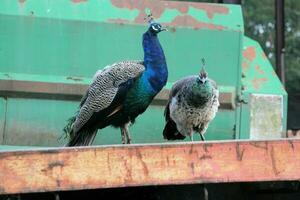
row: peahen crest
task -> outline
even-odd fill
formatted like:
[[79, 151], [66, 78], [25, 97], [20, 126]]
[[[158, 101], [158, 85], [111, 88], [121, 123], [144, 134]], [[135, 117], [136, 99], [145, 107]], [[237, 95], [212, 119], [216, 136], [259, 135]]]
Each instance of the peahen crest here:
[[199, 78], [202, 83], [203, 83], [207, 80], [208, 74], [205, 70], [205, 59], [203, 58], [201, 59], [202, 65], [202, 66], [201, 70], [199, 74]]

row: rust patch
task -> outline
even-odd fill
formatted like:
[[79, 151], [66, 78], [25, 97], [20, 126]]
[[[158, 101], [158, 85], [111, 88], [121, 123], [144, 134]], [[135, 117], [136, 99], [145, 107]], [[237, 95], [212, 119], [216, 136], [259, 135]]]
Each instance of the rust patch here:
[[25, 4], [26, 0], [18, 0], [18, 2], [23, 4], [24, 2]]
[[148, 176], [149, 172], [148, 168], [144, 161], [143, 160], [142, 155], [140, 151], [136, 149], [136, 153], [137, 157], [141, 163], [143, 167], [144, 175]]
[[125, 171], [126, 169], [126, 176], [124, 178], [125, 182], [129, 182], [132, 181], [132, 173], [131, 166], [129, 169], [128, 163], [128, 161], [130, 165], [130, 161], [125, 159], [123, 156], [121, 157], [124, 163]]
[[[111, 173], [112, 171], [110, 159], [110, 154], [107, 154], [107, 164], [109, 172]], [[95, 150], [95, 152], [96, 152], [96, 151]]]
[[48, 169], [51, 169], [55, 167], [63, 167], [64, 166], [64, 162], [62, 161], [52, 161], [54, 162], [49, 162], [48, 165]]
[[195, 173], [195, 165], [193, 161], [191, 164], [190, 162], [190, 166], [192, 171], [193, 176]]
[[88, 1], [86, 0], [71, 0], [71, 2], [76, 3], [83, 3]]
[[108, 19], [107, 21], [112, 23], [123, 24], [121, 25], [126, 24], [130, 23], [130, 21], [128, 20], [123, 19], [119, 18], [116, 19]]
[[206, 153], [210, 152], [208, 151], [208, 147], [213, 147], [213, 144], [205, 143], [204, 142], [203, 148]]
[[184, 15], [186, 16], [179, 16], [175, 17], [173, 21], [170, 23], [165, 23], [165, 25], [172, 26], [186, 26], [193, 27], [195, 29], [200, 29], [205, 28], [215, 30], [224, 30], [226, 27], [220, 25], [216, 25], [208, 23], [200, 22], [193, 17], [188, 15]]
[[208, 155], [203, 155], [198, 159], [203, 160], [208, 159], [212, 159], [212, 156]]
[[244, 61], [242, 63], [242, 67], [244, 70], [248, 70], [250, 65]]
[[254, 89], [259, 90], [263, 83], [269, 80], [267, 79], [269, 78], [263, 77], [265, 78], [255, 78], [252, 80], [252, 84], [254, 88]]
[[294, 146], [293, 141], [289, 140], [288, 141], [287, 139], [288, 143], [294, 152]]
[[257, 66], [256, 64], [255, 69], [257, 71], [259, 72], [257, 73], [264, 74], [265, 73], [258, 64]]
[[254, 147], [263, 149], [267, 151], [268, 149], [268, 143], [266, 142], [263, 144], [259, 142], [250, 142], [249, 145], [254, 146]]
[[193, 3], [192, 6], [198, 9], [201, 9], [205, 11], [208, 17], [208, 18], [212, 19], [213, 18], [215, 14], [220, 14], [227, 15], [229, 13], [229, 9], [227, 7], [223, 6], [213, 5], [209, 4], [205, 4]]
[[251, 47], [247, 47], [243, 52], [243, 55], [247, 60], [252, 61], [254, 60], [256, 56], [256, 52], [254, 47], [253, 46], [249, 46]]
[[242, 161], [244, 152], [245, 151], [244, 147], [241, 151], [240, 146], [238, 142], [236, 145], [236, 156], [238, 161]]
[[145, 10], [147, 9], [151, 10], [151, 12], [155, 18], [159, 18], [161, 16], [165, 9], [177, 9], [180, 13], [184, 14], [188, 13], [188, 8], [192, 7], [196, 9], [202, 10], [206, 13], [207, 17], [211, 19], [213, 18], [215, 14], [222, 14], [224, 15], [229, 13], [229, 9], [227, 7], [219, 5], [203, 4], [188, 2], [181, 3], [181, 2], [170, 1], [166, 2], [167, 1], [151, 0], [147, 1], [131, 0], [111, 0], [112, 4], [117, 7], [120, 8], [125, 8], [131, 10], [136, 9], [140, 11], [139, 15], [136, 17], [135, 22], [140, 23], [144, 23], [144, 18], [146, 15]]
[[178, 10], [182, 13], [184, 14], [188, 13], [188, 8], [189, 10], [188, 6], [179, 6]]
[[271, 157], [272, 167], [274, 174], [276, 175], [280, 174], [280, 173], [277, 168], [276, 163], [275, 155], [274, 154], [274, 150], [273, 146], [271, 146], [270, 157]]

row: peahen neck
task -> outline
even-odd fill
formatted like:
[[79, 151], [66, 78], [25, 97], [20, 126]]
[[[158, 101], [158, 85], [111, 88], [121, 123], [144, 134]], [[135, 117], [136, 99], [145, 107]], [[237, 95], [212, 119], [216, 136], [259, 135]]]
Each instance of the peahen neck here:
[[146, 69], [143, 75], [144, 79], [146, 79], [150, 84], [151, 89], [155, 93], [159, 92], [166, 83], [167, 81], [168, 73], [166, 61], [164, 53], [159, 41], [156, 33], [153, 33], [149, 30], [143, 34], [143, 38], [144, 60], [144, 64]]
[[207, 80], [204, 84], [200, 84], [199, 80], [197, 79], [192, 86], [191, 91], [192, 92], [190, 96], [189, 94], [189, 103], [193, 105], [198, 107], [207, 103], [211, 98], [213, 94], [213, 88], [210, 82], [208, 81]]

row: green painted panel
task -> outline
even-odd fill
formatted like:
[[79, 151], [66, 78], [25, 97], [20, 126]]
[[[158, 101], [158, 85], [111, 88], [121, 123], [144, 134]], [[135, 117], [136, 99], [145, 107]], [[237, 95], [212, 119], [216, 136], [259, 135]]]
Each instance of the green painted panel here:
[[[65, 125], [68, 118], [74, 114], [78, 105], [78, 102], [34, 99], [19, 99], [9, 98], [7, 104], [8, 110], [7, 114], [6, 131], [4, 144], [9, 145], [43, 146], [61, 146], [67, 141], [63, 139], [58, 140], [62, 134], [62, 130]], [[149, 143], [164, 142], [162, 132], [164, 126], [163, 107], [161, 106], [151, 106], [144, 114], [137, 118], [136, 122], [130, 129], [134, 143]], [[234, 130], [233, 130], [235, 119], [234, 111], [226, 110], [220, 110], [220, 111], [207, 130], [206, 136], [208, 140], [221, 139], [232, 139], [234, 136]], [[109, 127], [99, 131], [94, 144], [121, 144], [121, 139], [120, 130], [110, 127]], [[200, 137], [195, 136], [195, 140], [200, 140]]]
[[248, 139], [250, 136], [250, 129], [255, 127], [250, 126], [250, 120], [251, 107], [249, 104], [249, 95], [254, 94], [259, 94], [278, 95], [283, 96], [282, 113], [282, 129], [285, 134], [286, 129], [287, 115], [287, 94], [284, 88], [276, 74], [271, 64], [265, 55], [260, 45], [255, 41], [247, 37], [244, 37], [244, 44], [242, 56], [242, 70], [243, 76], [241, 80], [242, 82], [242, 94], [241, 98], [243, 102], [241, 105], [241, 116], [240, 120], [241, 125], [240, 128], [241, 132], [240, 137], [242, 139]]
[[[2, 0], [0, 3], [0, 13], [9, 15], [28, 16], [34, 18], [38, 17], [65, 20], [89, 21], [98, 22], [107, 22], [111, 23], [116, 22], [120, 22], [128, 24], [135, 24], [144, 23], [143, 16], [151, 11], [158, 20], [163, 23], [171, 23], [175, 21], [178, 16], [183, 17], [192, 17], [196, 24], [198, 22], [204, 23], [207, 25], [221, 26], [226, 30], [231, 30], [240, 32], [244, 32], [244, 28], [241, 7], [237, 5], [224, 5], [185, 2], [163, 1], [153, 0], [150, 4], [146, 1], [141, 1], [138, 3], [129, 0], [121, 1], [115, 1], [103, 0], [99, 1], [95, 0], [83, 1], [75, 3], [71, 0], [26, 0], [22, 1]], [[186, 21], [186, 26], [189, 25]]]
[[61, 101], [48, 100], [28, 99], [13, 99], [9, 98], [7, 101], [7, 115], [5, 139], [4, 144], [11, 145], [43, 146], [57, 146], [59, 137], [62, 132], [62, 128], [65, 124], [65, 120], [75, 112], [74, 109], [78, 103], [68, 103]]
[[242, 63], [242, 71], [244, 75], [242, 79], [242, 83], [244, 87], [244, 93], [263, 93], [285, 95], [287, 94], [285, 90], [273, 68], [270, 62], [265, 55], [260, 45], [255, 41], [247, 37], [244, 37], [244, 43]]
[[27, 146], [18, 146], [4, 145], [0, 145], [0, 152], [3, 151], [7, 152], [8, 151], [19, 151], [26, 150], [24, 151], [29, 150], [47, 150], [51, 148], [47, 147], [43, 147]]
[[[0, 71], [4, 72], [61, 76], [92, 77], [96, 70], [118, 61], [132, 59], [143, 59], [143, 53], [141, 41], [141, 36], [145, 30], [145, 26], [129, 25], [124, 25], [88, 22], [76, 21], [68, 21], [48, 19], [24, 17], [23, 18], [11, 16], [0, 15]], [[166, 55], [170, 73], [169, 81], [172, 82], [186, 75], [195, 74], [199, 72], [201, 65], [200, 58], [205, 58], [209, 75], [221, 85], [237, 86], [239, 81], [237, 74], [239, 67], [239, 57], [241, 45], [240, 37], [241, 33], [237, 32], [205, 30], [182, 29], [173, 32], [169, 31], [160, 34], [160, 39]]]
[[[27, 0], [22, 3], [5, 0], [0, 2], [0, 79], [6, 79], [71, 83], [89, 83], [96, 70], [118, 61], [143, 58], [142, 43], [142, 35], [147, 27], [137, 18], [145, 14], [145, 10], [149, 10], [149, 6], [137, 9], [133, 3], [128, 1], [133, 8], [131, 10], [125, 7], [113, 5], [110, 1], [88, 1], [75, 4], [68, 0], [55, 1]], [[171, 87], [172, 83], [184, 76], [198, 73], [201, 66], [201, 59], [206, 58], [206, 68], [210, 77], [216, 81], [222, 91], [233, 87], [238, 94], [240, 90], [241, 64], [243, 39], [243, 24], [241, 7], [232, 5], [193, 4], [179, 4], [187, 6], [187, 13], [178, 7], [178, 2], [167, 2], [156, 5], [164, 8], [157, 20], [171, 26], [177, 23], [176, 27], [171, 27], [169, 32], [164, 32], [159, 35], [160, 40], [165, 52], [170, 73], [167, 88]], [[66, 141], [57, 141], [68, 118], [76, 112], [78, 102], [41, 99], [23, 99], [9, 98], [7, 104], [8, 110], [4, 144], [11, 145], [46, 146], [61, 146]], [[163, 107], [159, 106], [151, 106], [145, 113], [138, 118], [136, 124], [131, 128], [133, 143], [163, 142], [162, 131], [164, 126]], [[208, 129], [206, 135], [207, 140], [236, 138], [234, 126], [240, 121], [239, 109], [234, 110], [220, 110]], [[99, 131], [95, 144], [119, 144], [121, 140], [119, 129], [107, 128]], [[189, 19], [180, 24], [177, 19]], [[80, 78], [76, 81], [69, 78], [70, 76]], [[141, 1], [143, 5], [148, 1]], [[201, 138], [195, 137], [196, 141]]]

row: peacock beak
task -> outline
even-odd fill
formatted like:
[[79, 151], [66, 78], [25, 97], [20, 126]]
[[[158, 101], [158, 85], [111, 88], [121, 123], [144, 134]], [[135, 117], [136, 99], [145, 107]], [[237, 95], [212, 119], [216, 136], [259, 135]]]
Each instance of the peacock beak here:
[[167, 31], [169, 30], [165, 27], [163, 27], [162, 26], [161, 31]]

